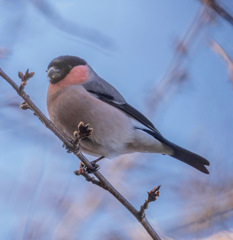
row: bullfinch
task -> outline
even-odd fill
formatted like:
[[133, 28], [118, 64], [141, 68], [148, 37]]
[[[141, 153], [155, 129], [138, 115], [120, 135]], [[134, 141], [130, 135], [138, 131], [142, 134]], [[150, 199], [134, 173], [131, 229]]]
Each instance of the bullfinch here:
[[66, 55], [55, 58], [49, 63], [47, 71], [50, 81], [47, 96], [47, 105], [49, 116], [54, 125], [70, 140], [73, 140], [73, 134], [80, 122], [87, 124], [93, 129], [92, 135], [82, 140], [80, 144], [82, 152], [95, 156], [111, 158], [119, 155], [137, 152], [145, 152], [166, 154], [183, 162], [195, 168], [204, 173], [209, 173], [205, 165], [209, 165], [208, 160], [167, 140], [143, 114], [127, 103], [123, 96], [111, 85], [99, 76], [87, 63], [84, 59], [74, 56], [70, 56]]

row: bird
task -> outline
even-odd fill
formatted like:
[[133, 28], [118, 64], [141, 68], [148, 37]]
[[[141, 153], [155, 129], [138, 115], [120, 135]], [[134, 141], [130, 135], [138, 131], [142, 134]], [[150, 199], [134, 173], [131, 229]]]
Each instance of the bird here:
[[67, 55], [62, 55], [52, 60], [48, 65], [47, 72], [49, 80], [49, 84], [47, 94], [47, 108], [50, 119], [57, 129], [70, 141], [74, 140], [73, 134], [79, 123], [89, 124], [93, 131], [91, 135], [81, 140], [80, 145], [81, 151], [100, 158], [113, 158], [122, 155], [136, 152], [153, 153], [160, 153], [164, 155], [168, 155], [189, 165], [204, 173], [209, 174], [209, 170], [205, 167], [210, 165], [209, 161], [203, 157], [177, 145], [166, 139], [157, 129], [151, 121], [136, 109], [130, 105], [120, 93], [109, 83], [100, 77], [85, 60], [79, 57]]

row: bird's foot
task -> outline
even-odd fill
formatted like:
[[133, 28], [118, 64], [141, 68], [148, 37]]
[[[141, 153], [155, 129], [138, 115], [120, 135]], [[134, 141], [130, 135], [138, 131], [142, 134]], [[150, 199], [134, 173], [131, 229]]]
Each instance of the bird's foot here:
[[93, 167], [92, 169], [87, 167], [85, 168], [87, 169], [85, 169], [87, 173], [93, 173], [99, 170], [100, 167], [99, 166], [97, 163], [98, 162], [104, 158], [104, 156], [102, 156], [98, 158], [97, 159], [90, 162]]
[[78, 175], [83, 174], [81, 173], [85, 172], [89, 174], [93, 173], [99, 170], [100, 167], [99, 166], [95, 161], [91, 161], [93, 162], [90, 162], [92, 166], [92, 168], [87, 167], [82, 161], [80, 164], [80, 166], [78, 172], [77, 170]]
[[95, 164], [104, 158], [106, 157], [102, 156], [100, 157], [95, 160], [91, 161], [92, 164]]

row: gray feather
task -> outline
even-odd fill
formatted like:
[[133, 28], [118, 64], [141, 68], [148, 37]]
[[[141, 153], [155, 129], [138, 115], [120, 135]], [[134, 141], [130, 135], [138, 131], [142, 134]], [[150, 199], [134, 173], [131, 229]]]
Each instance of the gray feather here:
[[125, 113], [132, 118], [139, 122], [145, 126], [161, 135], [160, 133], [155, 127], [144, 115], [127, 103], [123, 96], [110, 84], [96, 74], [93, 69], [89, 66], [90, 70], [89, 75], [90, 73], [90, 80], [81, 85], [85, 88], [85, 89], [97, 98], [119, 109]]
[[83, 84], [82, 85], [86, 90], [94, 95], [98, 98], [102, 97], [112, 101], [113, 102], [120, 104], [122, 104], [126, 103], [126, 101], [122, 95], [110, 84], [103, 79], [98, 76], [90, 66], [89, 65], [90, 70], [89, 72], [90, 76], [90, 80], [86, 82]]

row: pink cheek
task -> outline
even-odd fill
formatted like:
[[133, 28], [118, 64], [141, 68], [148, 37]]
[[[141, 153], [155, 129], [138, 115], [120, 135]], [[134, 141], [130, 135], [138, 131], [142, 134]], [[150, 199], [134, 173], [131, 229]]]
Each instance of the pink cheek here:
[[72, 85], [78, 85], [83, 83], [89, 78], [88, 69], [87, 65], [82, 65], [80, 66], [74, 67], [66, 77], [62, 80], [55, 84], [49, 84], [48, 93], [50, 93]]
[[84, 83], [88, 78], [88, 67], [86, 65], [83, 65], [75, 67], [70, 71], [70, 73], [60, 82], [64, 82], [67, 86], [71, 85], [80, 84]]

